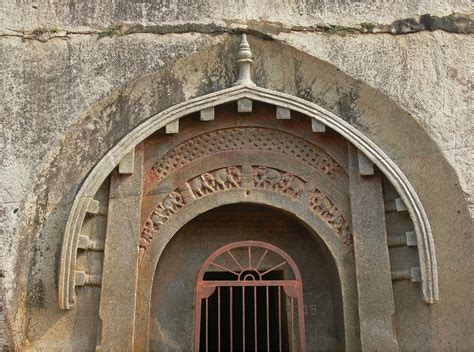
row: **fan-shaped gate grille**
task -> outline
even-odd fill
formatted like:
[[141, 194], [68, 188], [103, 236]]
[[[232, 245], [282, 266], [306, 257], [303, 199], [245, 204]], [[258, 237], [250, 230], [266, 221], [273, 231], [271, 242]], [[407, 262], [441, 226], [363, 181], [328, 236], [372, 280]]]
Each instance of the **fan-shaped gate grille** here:
[[206, 261], [199, 272], [196, 291], [194, 351], [305, 351], [305, 339], [302, 292], [302, 280], [297, 266], [288, 254], [271, 244], [257, 241], [243, 241], [227, 245], [214, 252]]

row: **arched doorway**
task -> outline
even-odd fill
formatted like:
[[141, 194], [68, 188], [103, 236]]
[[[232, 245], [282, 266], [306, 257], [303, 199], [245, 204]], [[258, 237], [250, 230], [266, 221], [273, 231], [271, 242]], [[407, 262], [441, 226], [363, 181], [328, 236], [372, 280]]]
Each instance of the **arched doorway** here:
[[225, 350], [297, 350], [306, 351], [303, 300], [303, 289], [300, 271], [291, 257], [281, 249], [267, 242], [250, 240], [231, 243], [216, 250], [205, 262], [199, 272], [195, 290], [196, 300], [194, 308], [194, 351]]
[[[298, 272], [294, 274], [291, 266], [277, 268], [265, 279], [269, 281], [300, 280], [303, 284], [299, 302], [297, 292], [293, 292], [294, 300], [289, 297], [278, 301], [278, 295], [285, 297], [285, 293], [276, 286], [268, 290], [268, 301], [266, 288], [248, 287], [244, 297], [235, 287], [230, 305], [230, 289], [226, 287], [219, 288], [219, 305], [217, 288], [214, 294], [208, 297], [207, 350], [217, 350], [219, 338], [222, 351], [229, 350], [232, 340], [233, 350], [243, 350], [243, 342], [248, 350], [255, 350], [255, 337], [259, 349], [267, 351], [267, 343], [271, 350], [279, 350], [280, 344], [283, 350], [301, 350], [301, 332], [308, 332], [305, 339], [307, 351], [325, 349], [344, 350], [344, 332], [340, 283], [335, 263], [330, 253], [317, 234], [289, 213], [266, 206], [244, 203], [217, 207], [198, 216], [182, 227], [168, 244], [161, 255], [154, 277], [149, 332], [151, 350], [192, 350], [194, 344], [195, 351], [206, 350], [206, 315], [199, 317], [199, 310], [204, 312], [206, 303], [200, 307], [196, 295], [196, 282], [227, 280], [232, 281], [234, 275], [229, 276], [222, 267], [243, 273], [247, 272], [249, 255], [247, 241], [254, 240], [250, 255], [251, 266], [260, 266], [262, 273], [284, 262], [291, 261]], [[246, 298], [246, 334], [242, 334], [243, 320], [241, 313]], [[284, 249], [288, 257], [283, 258], [271, 249]], [[243, 266], [234, 268], [237, 264], [228, 253], [230, 243], [232, 256]], [[219, 258], [213, 252], [224, 247]], [[220, 267], [210, 266], [209, 257]], [[278, 320], [278, 302], [280, 302], [281, 316]], [[301, 301], [301, 320], [297, 307]], [[231, 320], [233, 335], [229, 335]], [[263, 242], [271, 245], [262, 249]], [[219, 337], [218, 320], [221, 331]], [[267, 249], [269, 253], [262, 257]], [[267, 320], [267, 303], [269, 315]], [[293, 315], [291, 310], [293, 300]]]
[[[429, 224], [424, 211], [413, 188], [394, 162], [362, 133], [338, 117], [307, 101], [277, 92], [255, 87], [248, 77], [237, 86], [177, 105], [152, 117], [134, 130], [103, 159], [91, 173], [75, 199], [65, 231], [59, 279], [59, 293], [61, 306], [68, 309], [75, 304], [75, 288], [88, 285], [101, 285], [101, 342], [106, 349], [120, 339], [122, 345], [141, 350], [149, 348], [155, 332], [165, 332], [159, 327], [151, 329], [155, 316], [150, 314], [157, 294], [154, 290], [163, 256], [182, 228], [202, 214], [232, 204], [259, 204], [292, 214], [321, 238], [335, 264], [340, 282], [342, 321], [346, 349], [397, 350], [397, 344], [392, 323], [393, 309], [392, 280], [408, 280], [422, 283], [422, 291], [426, 302], [433, 302], [437, 297], [436, 265]], [[106, 239], [102, 274], [89, 273], [84, 259], [90, 251], [104, 249], [95, 239], [81, 232], [100, 211], [95, 195], [100, 184], [117, 164], [110, 178], [110, 192], [103, 196], [108, 199]], [[388, 246], [418, 246], [418, 258], [414, 257], [413, 266], [391, 271]], [[390, 224], [385, 222], [385, 212], [407, 212], [411, 215], [401, 220], [409, 231], [388, 241], [387, 236]], [[240, 53], [241, 73], [250, 71], [243, 69], [250, 61], [243, 39]], [[210, 244], [201, 252], [205, 254], [193, 274], [197, 272], [203, 261], [216, 249]], [[158, 314], [166, 311], [168, 303], [162, 301]], [[194, 248], [188, 248], [188, 260], [197, 253]], [[174, 342], [168, 335], [161, 335], [160, 341]], [[130, 273], [130, 280], [121, 280], [124, 270]], [[169, 315], [167, 325], [172, 324], [175, 315]], [[115, 302], [131, 302], [117, 308]], [[317, 337], [317, 331], [312, 330], [310, 336]], [[120, 321], [119, 329], [114, 323]]]

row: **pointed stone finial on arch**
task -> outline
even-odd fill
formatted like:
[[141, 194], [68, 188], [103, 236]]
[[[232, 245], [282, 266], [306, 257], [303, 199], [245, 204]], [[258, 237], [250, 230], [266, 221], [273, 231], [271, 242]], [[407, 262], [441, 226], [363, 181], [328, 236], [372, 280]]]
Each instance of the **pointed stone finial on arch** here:
[[246, 34], [244, 32], [241, 37], [241, 40], [239, 44], [239, 50], [237, 54], [237, 62], [239, 65], [239, 71], [237, 79], [233, 84], [233, 86], [241, 85], [254, 86], [256, 84], [252, 81], [250, 69], [253, 62], [252, 58], [252, 54], [249, 43], [248, 43]]

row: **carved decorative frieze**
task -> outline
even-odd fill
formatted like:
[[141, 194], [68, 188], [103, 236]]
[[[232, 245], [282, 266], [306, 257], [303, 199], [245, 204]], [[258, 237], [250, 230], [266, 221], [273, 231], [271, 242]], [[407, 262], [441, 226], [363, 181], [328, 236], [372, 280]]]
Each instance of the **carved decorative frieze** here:
[[340, 237], [343, 242], [348, 245], [351, 245], [353, 241], [351, 228], [350, 223], [345, 217], [341, 211], [328, 196], [321, 192], [319, 189], [315, 188], [311, 193], [310, 202], [310, 206], [314, 213], [318, 215], [327, 223], [333, 228]]
[[278, 192], [296, 199], [300, 197], [305, 188], [305, 181], [298, 177], [290, 173], [281, 171], [271, 168], [260, 166], [253, 167], [253, 186], [256, 188], [260, 188], [277, 191]]
[[[238, 188], [253, 189], [263, 189], [281, 194], [296, 200], [301, 200], [303, 194], [306, 190], [307, 184], [305, 180], [291, 173], [273, 168], [256, 165], [244, 165], [242, 166], [231, 166], [207, 172], [192, 178], [168, 194], [154, 210], [145, 222], [141, 235], [140, 244], [140, 254], [142, 255], [152, 240], [158, 233], [161, 227], [176, 213], [188, 204], [195, 200], [214, 193]], [[344, 243], [349, 245], [353, 242], [349, 223], [339, 209], [327, 196], [317, 189], [310, 192], [310, 201], [309, 205], [313, 212], [327, 222], [336, 232]]]
[[162, 225], [174, 214], [186, 205], [198, 198], [204, 197], [209, 194], [234, 188], [240, 188], [242, 180], [242, 172], [239, 166], [232, 166], [223, 168], [217, 170], [206, 172], [187, 181], [184, 186], [178, 188], [166, 196], [162, 201], [153, 211], [149, 219], [147, 219], [141, 234], [140, 245], [140, 253], [142, 254], [148, 245], [157, 233]]
[[173, 171], [193, 161], [206, 156], [222, 152], [243, 150], [250, 151], [262, 151], [275, 152], [288, 155], [299, 160], [317, 170], [326, 174], [331, 177], [335, 177], [339, 174], [345, 173], [341, 166], [328, 154], [320, 148], [313, 144], [297, 136], [284, 132], [267, 128], [251, 127], [236, 127], [208, 132], [190, 139], [177, 146], [164, 155], [162, 159], [152, 167], [149, 176], [155, 182], [159, 182], [166, 177]]
[[[58, 279], [58, 291], [59, 305], [61, 309], [71, 309], [75, 304], [75, 273], [78, 254], [78, 244], [89, 200], [95, 195], [106, 177], [129, 152], [131, 148], [165, 126], [167, 122], [244, 97], [275, 106], [283, 106], [317, 120], [341, 135], [366, 155], [388, 179], [401, 196], [412, 219], [417, 238], [424, 299], [426, 303], [432, 303], [438, 300], [438, 281], [436, 257], [433, 238], [427, 214], [415, 190], [396, 162], [362, 132], [340, 117], [311, 102], [283, 93], [259, 87], [240, 85], [194, 98], [161, 111], [145, 120], [130, 132], [125, 135], [122, 141], [113, 147], [98, 161], [85, 180], [75, 197], [68, 216], [63, 236]], [[174, 150], [169, 153], [166, 162], [155, 165], [151, 175], [146, 175], [147, 180], [152, 181], [149, 176], [154, 176], [159, 182], [178, 167], [198, 158], [197, 154], [193, 155]], [[213, 154], [217, 144], [204, 144], [204, 138], [210, 139], [209, 132], [193, 139], [201, 139], [198, 151], [208, 147], [207, 155]], [[268, 131], [273, 135], [269, 138], [279, 146], [283, 146], [282, 137], [290, 136], [289, 140], [298, 138], [286, 133], [277, 131]], [[326, 169], [334, 175], [346, 172], [339, 167], [334, 168], [329, 162]], [[238, 144], [232, 150], [245, 148], [245, 142], [229, 138], [226, 142]], [[186, 142], [176, 147], [189, 150], [194, 148], [193, 144]], [[260, 131], [265, 132], [269, 129], [255, 128], [252, 137]], [[314, 150], [309, 161], [314, 162], [314, 152], [321, 154], [318, 150]], [[300, 158], [292, 151], [290, 156]], [[242, 131], [242, 128], [236, 128], [232, 131]], [[313, 144], [303, 140], [307, 144], [314, 148]], [[289, 153], [283, 147], [281, 153]], [[250, 150], [264, 150], [253, 147]], [[250, 139], [244, 136], [244, 140]]]
[[198, 198], [217, 191], [225, 190], [231, 188], [239, 188], [242, 180], [242, 173], [239, 167], [232, 166], [225, 168], [212, 172], [207, 172], [193, 179], [186, 183], [187, 188], [190, 189], [195, 198]]

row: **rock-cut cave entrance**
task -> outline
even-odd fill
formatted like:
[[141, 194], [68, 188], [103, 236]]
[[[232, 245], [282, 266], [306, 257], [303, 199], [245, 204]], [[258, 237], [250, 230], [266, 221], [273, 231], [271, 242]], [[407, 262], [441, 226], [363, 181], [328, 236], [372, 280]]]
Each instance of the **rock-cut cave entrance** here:
[[222, 206], [197, 216], [178, 231], [166, 247], [157, 265], [153, 286], [150, 322], [150, 349], [155, 351], [176, 348], [199, 351], [226, 350], [261, 350], [295, 350], [334, 349], [339, 350], [344, 348], [344, 333], [340, 285], [335, 265], [329, 252], [315, 233], [290, 214], [276, 209], [260, 205], [242, 203]]
[[[288, 330], [291, 329], [287, 315], [286, 299], [282, 296], [281, 287], [275, 286], [238, 287], [234, 286], [219, 287], [201, 306], [201, 318], [199, 324], [199, 341], [194, 340], [195, 346], [199, 346], [199, 351], [240, 351], [244, 350], [252, 351], [256, 350], [285, 351], [290, 349]], [[215, 271], [205, 273], [203, 281], [236, 281], [236, 276], [228, 272]], [[278, 280], [284, 280], [284, 270], [275, 270], [266, 274], [266, 279], [271, 281]]]

